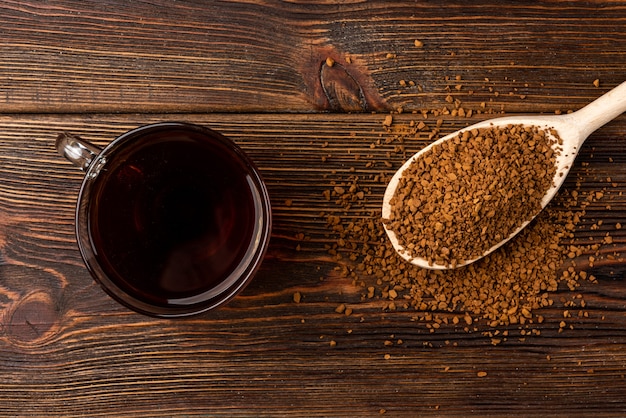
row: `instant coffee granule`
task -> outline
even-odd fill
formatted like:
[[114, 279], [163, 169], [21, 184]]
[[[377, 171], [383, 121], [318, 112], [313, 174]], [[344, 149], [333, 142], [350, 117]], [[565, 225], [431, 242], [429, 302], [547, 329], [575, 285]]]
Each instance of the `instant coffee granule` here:
[[[351, 266], [345, 266], [341, 273], [368, 289], [363, 295], [364, 300], [380, 297], [387, 301], [384, 306], [386, 310], [413, 309], [419, 312], [415, 319], [427, 322], [434, 330], [444, 323], [471, 327], [476, 320], [482, 320], [493, 327], [542, 322], [541, 318], [533, 318], [531, 311], [554, 304], [549, 294], [556, 291], [561, 283], [571, 290], [576, 289], [582, 276], [574, 269], [565, 269], [565, 274], [559, 274], [566, 264], [568, 252], [580, 254], [587, 248], [567, 244], [572, 238], [577, 220], [584, 214], [584, 210], [572, 211], [563, 206], [549, 208], [539, 214], [537, 218], [514, 239], [486, 257], [468, 266], [446, 271], [422, 269], [405, 261], [395, 251], [387, 239], [381, 223], [374, 219], [348, 224], [348, 228], [336, 228], [344, 242], [358, 242], [356, 264]], [[556, 205], [567, 205], [566, 201]]]
[[387, 227], [394, 232], [405, 253], [412, 257], [421, 257], [429, 263], [451, 267], [479, 257], [539, 213], [543, 196], [552, 185], [556, 169], [556, 157], [560, 140], [556, 135], [534, 126], [509, 125], [505, 127], [491, 127], [464, 131], [453, 138], [430, 148], [415, 160], [403, 171], [394, 196], [390, 201], [391, 211], [389, 219], [383, 220]]
[[[406, 125], [393, 121], [393, 125], [383, 127], [385, 133], [369, 147], [388, 157], [382, 162], [374, 154], [360, 155], [347, 174], [333, 173], [332, 188], [323, 192], [324, 199], [337, 205], [337, 209], [324, 214], [329, 228], [327, 251], [341, 264], [337, 268], [340, 275], [351, 279], [353, 284], [363, 289], [361, 297], [366, 307], [378, 299], [384, 311], [414, 310], [413, 320], [423, 323], [432, 332], [446, 326], [463, 329], [468, 333], [481, 329], [496, 345], [508, 334], [511, 326], [518, 328], [521, 336], [539, 334], [538, 324], [545, 322], [543, 316], [533, 313], [538, 309], [554, 305], [554, 292], [564, 288], [572, 292], [584, 281], [595, 282], [594, 277], [575, 265], [574, 260], [584, 254], [592, 254], [600, 258], [602, 249], [599, 244], [588, 245], [577, 241], [574, 232], [585, 214], [585, 208], [598, 197], [594, 192], [581, 192], [579, 183], [568, 182], [551, 203], [515, 238], [488, 256], [470, 265], [452, 270], [442, 271], [423, 269], [407, 262], [396, 253], [387, 237], [382, 224], [379, 201], [373, 202], [373, 189], [383, 187], [392, 175], [394, 167], [406, 158], [406, 142], [417, 137], [430, 139], [437, 134], [444, 121], [427, 120], [423, 111], [423, 119]], [[575, 311], [580, 318], [586, 316], [584, 300], [581, 295], [573, 295], [571, 299], [558, 301], [565, 309], [562, 324], [558, 324], [559, 332], [572, 326], [568, 319]], [[358, 303], [349, 306], [358, 314]], [[340, 313], [345, 315], [346, 303]]]

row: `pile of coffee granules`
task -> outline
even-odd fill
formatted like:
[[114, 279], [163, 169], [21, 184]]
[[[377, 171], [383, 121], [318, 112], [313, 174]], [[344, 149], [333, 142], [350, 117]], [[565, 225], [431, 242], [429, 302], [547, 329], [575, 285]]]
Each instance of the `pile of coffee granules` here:
[[[431, 121], [424, 119], [405, 125], [385, 118], [382, 137], [369, 147], [387, 158], [383, 163], [373, 154], [360, 156], [346, 174], [334, 173], [331, 188], [323, 193], [324, 199], [337, 205], [338, 209], [324, 214], [330, 231], [327, 250], [340, 264], [336, 270], [362, 289], [363, 310], [379, 302], [384, 311], [404, 310], [415, 311], [414, 320], [421, 322], [433, 332], [447, 326], [473, 333], [481, 329], [496, 344], [508, 335], [511, 326], [519, 329], [520, 335], [540, 333], [538, 326], [545, 319], [533, 311], [553, 305], [555, 290], [566, 288], [573, 293], [583, 280], [594, 282], [595, 278], [575, 265], [575, 259], [581, 256], [600, 257], [602, 249], [598, 244], [588, 245], [577, 241], [574, 234], [587, 205], [597, 199], [597, 193], [580, 191], [578, 182], [568, 182], [551, 203], [514, 239], [488, 256], [470, 265], [453, 270], [437, 271], [420, 268], [407, 262], [398, 255], [387, 238], [381, 219], [380, 202], [373, 202], [374, 190], [380, 190], [406, 157], [406, 145], [414, 138], [432, 139], [433, 133], [442, 127], [444, 120]], [[559, 306], [563, 308], [563, 317], [558, 324], [558, 332], [573, 326], [568, 318], [586, 316], [585, 302], [581, 295], [571, 293], [571, 299], [565, 300], [560, 295]], [[360, 304], [343, 304], [342, 314], [358, 315]]]
[[431, 147], [417, 157], [402, 173], [394, 195], [390, 201], [391, 213], [384, 221], [387, 228], [393, 231], [404, 253], [412, 258], [419, 257], [434, 265], [453, 267], [481, 256], [539, 213], [543, 196], [552, 185], [556, 169], [556, 157], [560, 141], [558, 137], [534, 126], [509, 125], [504, 127], [491, 126], [487, 128], [467, 130], [444, 142]]

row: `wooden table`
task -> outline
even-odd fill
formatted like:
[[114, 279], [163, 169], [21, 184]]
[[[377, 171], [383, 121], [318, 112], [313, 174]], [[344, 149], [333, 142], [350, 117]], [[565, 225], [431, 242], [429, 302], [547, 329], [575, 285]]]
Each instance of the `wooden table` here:
[[[73, 416], [275, 416], [558, 415], [617, 416], [626, 414], [626, 264], [617, 260], [587, 269], [598, 278], [573, 292], [562, 288], [554, 295], [555, 305], [539, 312], [545, 319], [537, 334], [522, 336], [512, 324], [509, 338], [496, 345], [485, 334], [491, 326], [477, 320], [477, 333], [449, 324], [433, 332], [411, 309], [383, 310], [380, 296], [362, 301], [363, 288], [339, 272], [350, 263], [348, 254], [338, 261], [327, 249], [337, 241], [327, 223], [327, 215], [345, 210], [323, 195], [352, 174], [387, 174], [399, 166], [401, 158], [380, 146], [394, 129], [422, 119], [421, 110], [452, 109], [457, 99], [467, 114], [440, 114], [440, 135], [501, 112], [565, 112], [578, 109], [626, 79], [626, 4], [620, 1], [523, 2], [483, 1], [208, 2], [202, 1], [7, 1], [0, 4], [0, 407], [0, 415]], [[78, 252], [74, 232], [74, 210], [82, 174], [54, 151], [54, 139], [64, 129], [103, 145], [132, 127], [163, 119], [202, 123], [224, 133], [242, 146], [261, 168], [272, 197], [274, 224], [271, 245], [260, 272], [250, 286], [227, 306], [191, 319], [159, 320], [133, 313], [110, 299], [88, 274]], [[592, 202], [576, 233], [579, 240], [599, 244], [604, 236], [591, 228], [600, 218], [608, 224], [626, 220], [626, 114], [591, 135], [571, 175], [583, 191], [602, 186], [606, 176], [616, 183], [610, 210], [604, 202]], [[559, 330], [564, 300], [579, 294], [586, 300], [587, 317], [568, 319], [572, 327]], [[372, 183], [366, 206], [374, 210], [380, 203], [385, 182]], [[612, 252], [626, 251], [626, 229], [612, 231]], [[423, 135], [405, 143], [407, 152], [415, 152], [431, 140]], [[391, 161], [391, 165], [355, 163], [355, 155]], [[335, 312], [342, 303], [353, 311], [351, 315]], [[386, 115], [393, 113], [392, 127], [382, 126]], [[347, 211], [346, 218], [368, 216]]]

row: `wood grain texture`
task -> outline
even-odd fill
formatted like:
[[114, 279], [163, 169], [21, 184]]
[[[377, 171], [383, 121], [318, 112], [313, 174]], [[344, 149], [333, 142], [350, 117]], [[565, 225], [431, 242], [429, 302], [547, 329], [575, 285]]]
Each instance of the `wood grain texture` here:
[[[331, 58], [345, 70], [343, 87], [357, 84], [366, 106], [348, 106], [340, 110], [422, 109], [445, 106], [448, 94], [477, 110], [483, 101], [507, 111], [554, 111], [580, 107], [597, 95], [592, 83], [596, 79], [609, 86], [622, 82], [626, 60], [626, 4], [620, 1], [531, 2], [505, 3], [496, 0], [476, 2], [409, 2], [397, 1], [301, 2], [255, 1], [210, 2], [198, 1], [171, 2], [162, 0], [131, 3], [117, 0], [48, 2], [7, 0], [0, 5], [0, 112], [205, 112], [308, 112], [339, 109], [332, 86], [323, 84], [321, 73], [327, 58]], [[401, 86], [402, 80], [416, 84]], [[416, 48], [414, 40], [424, 43]]]
[[[394, 167], [366, 167], [353, 159], [355, 154], [384, 158], [389, 150], [371, 146], [386, 136], [381, 115], [176, 115], [180, 119], [213, 127], [231, 137], [257, 162], [267, 182], [274, 207], [275, 226], [270, 250], [258, 275], [249, 287], [226, 307], [199, 317], [183, 320], [156, 320], [129, 312], [111, 300], [90, 278], [80, 259], [73, 233], [74, 206], [82, 174], [54, 152], [54, 140], [59, 130], [69, 130], [103, 146], [122, 132], [141, 124], [173, 118], [169, 115], [95, 115], [0, 115], [0, 175], [0, 305], [0, 415], [165, 416], [175, 415], [316, 416], [360, 416], [434, 414], [463, 415], [544, 414], [568, 416], [584, 413], [618, 415], [626, 409], [626, 316], [625, 265], [619, 262], [589, 270], [598, 277], [598, 284], [585, 284], [574, 293], [562, 289], [557, 296], [567, 299], [580, 292], [588, 303], [589, 317], [571, 320], [575, 329], [557, 332], [563, 309], [556, 306], [540, 311], [546, 318], [539, 336], [516, 336], [514, 326], [507, 342], [494, 347], [480, 332], [467, 333], [453, 325], [431, 333], [424, 323], [414, 321], [412, 311], [385, 312], [378, 301], [361, 302], [361, 289], [335, 273], [336, 262], [323, 247], [333, 239], [320, 212], [344, 211], [322, 197], [332, 181], [354, 172], [363, 176], [390, 171], [400, 164], [400, 155], [390, 157]], [[580, 178], [582, 191], [601, 188], [607, 175], [619, 185], [612, 192], [611, 211], [601, 201], [591, 204], [576, 236], [582, 241], [600, 241], [603, 235], [588, 228], [599, 219], [624, 222], [626, 181], [625, 119], [621, 117], [592, 136], [580, 155], [569, 184]], [[445, 118], [442, 135], [471, 122], [466, 118]], [[379, 206], [384, 184], [372, 184], [371, 207]], [[626, 247], [626, 231], [612, 231], [617, 251]], [[429, 141], [420, 137], [407, 145], [407, 153], [421, 148]], [[335, 307], [345, 302], [355, 310], [351, 316], [335, 313]], [[396, 115], [396, 126], [408, 125], [417, 115]], [[292, 301], [295, 291], [303, 295], [301, 303]], [[302, 231], [310, 240], [297, 238]]]
[[[620, 258], [626, 251], [626, 228], [614, 229], [617, 222], [626, 225], [626, 118], [624, 114], [591, 136], [582, 151], [564, 188], [580, 187], [582, 193], [606, 189], [605, 196], [590, 203], [575, 235], [576, 243], [599, 243], [609, 231], [614, 241], [602, 251], [621, 255], [589, 266], [586, 253], [575, 260], [598, 278], [598, 284], [584, 282], [576, 291], [558, 290], [554, 306], [540, 310], [546, 321], [536, 327], [540, 335], [522, 335], [516, 326], [507, 327], [511, 337], [496, 347], [482, 332], [492, 330], [481, 322], [472, 333], [450, 324], [434, 332], [410, 310], [385, 311], [381, 298], [362, 300], [363, 289], [339, 273], [349, 258], [338, 260], [326, 248], [337, 240], [327, 225], [326, 214], [361, 220], [380, 206], [386, 178], [405, 157], [429, 143], [428, 131], [404, 142], [404, 153], [387, 140], [422, 118], [422, 109], [438, 110], [425, 121], [431, 130], [441, 118], [441, 135], [499, 112], [552, 112], [577, 109], [626, 79], [626, 3], [619, 1], [316, 1], [63, 1], [4, 0], [0, 8], [0, 416], [363, 416], [482, 415], [620, 416], [626, 413], [626, 265]], [[83, 174], [54, 151], [56, 134], [65, 129], [102, 146], [137, 125], [164, 120], [180, 120], [204, 124], [230, 136], [257, 162], [271, 193], [274, 221], [271, 245], [260, 272], [242, 294], [219, 310], [186, 320], [157, 320], [130, 312], [109, 298], [90, 277], [79, 255], [74, 234], [74, 208]], [[326, 199], [325, 192], [356, 175], [368, 192], [362, 206], [348, 208]], [[559, 332], [564, 303], [582, 294], [588, 316], [568, 318], [569, 327]], [[383, 127], [384, 115], [369, 113], [395, 111], [391, 128]], [[335, 312], [340, 303], [353, 309], [351, 316]]]

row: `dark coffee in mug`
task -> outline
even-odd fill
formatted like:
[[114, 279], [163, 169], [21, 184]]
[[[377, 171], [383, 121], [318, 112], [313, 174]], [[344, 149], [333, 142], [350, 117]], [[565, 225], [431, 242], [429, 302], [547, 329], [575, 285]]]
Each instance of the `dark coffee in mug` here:
[[165, 305], [206, 292], [228, 279], [244, 258], [255, 230], [255, 212], [259, 205], [259, 199], [245, 177], [237, 174], [247, 170], [240, 160], [234, 158], [231, 151], [220, 143], [208, 143], [200, 136], [158, 130], [135, 141], [124, 150], [121, 158], [111, 155], [111, 161], [95, 182], [92, 191], [96, 204], [91, 205], [89, 230], [95, 252], [101, 255], [100, 263], [104, 271], [126, 291], [153, 303]]
[[87, 265], [106, 290], [123, 303], [138, 311], [159, 316], [180, 316], [209, 309], [231, 297], [243, 287], [258, 265], [269, 237], [269, 200], [260, 177], [243, 152], [230, 141], [213, 131], [193, 125], [171, 123], [154, 125], [133, 131], [121, 137], [99, 154], [90, 165], [81, 193], [78, 220], [79, 246]]

